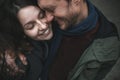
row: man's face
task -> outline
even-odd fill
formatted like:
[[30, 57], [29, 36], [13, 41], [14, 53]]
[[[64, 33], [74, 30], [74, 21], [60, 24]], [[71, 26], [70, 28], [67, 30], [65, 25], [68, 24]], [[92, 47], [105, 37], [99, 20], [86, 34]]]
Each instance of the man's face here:
[[53, 17], [54, 15], [54, 20], [56, 20], [60, 26], [61, 29], [64, 30], [68, 28], [68, 27], [76, 24], [78, 15], [79, 15], [79, 11], [75, 4], [71, 1], [74, 1], [72, 0], [69, 2], [66, 1], [68, 0], [38, 0], [38, 4], [42, 10], [43, 9], [45, 12], [47, 17], [50, 18], [48, 17], [52, 15]]
[[[37, 7], [35, 6], [26, 6], [28, 7], [21, 8], [19, 12], [18, 13], [18, 18], [23, 27], [25, 34], [31, 38], [35, 40], [48, 40], [52, 38], [53, 34], [51, 24], [52, 23], [47, 21], [49, 20], [47, 20], [45, 15], [44, 12]], [[52, 16], [51, 19], [53, 18]]]

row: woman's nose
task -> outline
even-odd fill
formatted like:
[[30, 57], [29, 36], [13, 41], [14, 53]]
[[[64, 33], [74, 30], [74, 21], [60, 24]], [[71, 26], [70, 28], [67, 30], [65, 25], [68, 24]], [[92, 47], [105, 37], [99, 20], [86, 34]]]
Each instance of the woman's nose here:
[[47, 24], [46, 23], [41, 21], [37, 19], [36, 21], [38, 25], [39, 30], [45, 30], [47, 28]]

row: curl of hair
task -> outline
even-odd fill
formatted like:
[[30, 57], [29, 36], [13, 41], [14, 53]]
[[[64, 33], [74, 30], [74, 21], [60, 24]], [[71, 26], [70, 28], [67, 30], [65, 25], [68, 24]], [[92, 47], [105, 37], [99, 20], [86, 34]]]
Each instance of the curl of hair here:
[[12, 67], [8, 64], [7, 64], [6, 60], [8, 59], [4, 57], [6, 56], [4, 55], [8, 54], [11, 55], [9, 54], [14, 54], [16, 58], [17, 54], [13, 53], [8, 52], [10, 53], [6, 53], [5, 54], [6, 50], [10, 50], [14, 52], [17, 51], [16, 46], [17, 46], [14, 42], [14, 38], [10, 35], [2, 33], [0, 33], [0, 80], [20, 80], [24, 77], [26, 72], [24, 72], [26, 71], [18, 67], [17, 71], [15, 68], [16, 67]]
[[13, 1], [9, 0], [8, 3], [8, 5], [7, 10], [14, 14], [16, 16], [19, 10], [24, 7], [31, 5], [33, 5], [37, 6], [37, 0], [11, 0]]

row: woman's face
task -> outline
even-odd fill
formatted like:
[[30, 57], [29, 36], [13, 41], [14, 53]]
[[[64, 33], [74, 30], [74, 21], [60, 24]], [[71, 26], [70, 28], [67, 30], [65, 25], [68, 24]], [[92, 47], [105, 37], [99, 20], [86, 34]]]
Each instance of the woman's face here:
[[23, 27], [25, 34], [31, 38], [35, 40], [48, 40], [52, 38], [53, 34], [52, 30], [52, 26], [50, 22], [49, 24], [48, 22], [44, 13], [44, 12], [37, 7], [35, 6], [26, 6], [28, 7], [21, 8], [18, 13], [18, 15], [17, 15], [19, 20]]

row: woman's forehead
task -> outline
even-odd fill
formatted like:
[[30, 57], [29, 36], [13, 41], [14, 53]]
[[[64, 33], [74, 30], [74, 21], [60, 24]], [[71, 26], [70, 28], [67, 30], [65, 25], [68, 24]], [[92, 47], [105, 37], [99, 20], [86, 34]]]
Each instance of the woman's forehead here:
[[18, 13], [18, 18], [20, 21], [22, 25], [24, 25], [29, 22], [37, 18], [38, 15], [40, 11], [40, 8], [36, 6], [28, 6], [26, 7], [21, 9]]

